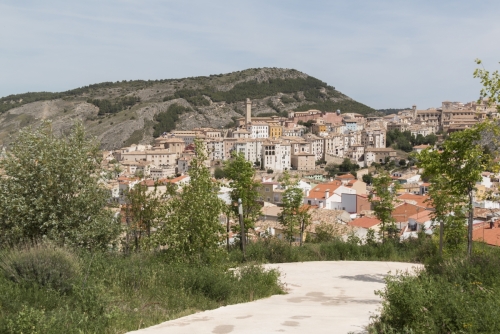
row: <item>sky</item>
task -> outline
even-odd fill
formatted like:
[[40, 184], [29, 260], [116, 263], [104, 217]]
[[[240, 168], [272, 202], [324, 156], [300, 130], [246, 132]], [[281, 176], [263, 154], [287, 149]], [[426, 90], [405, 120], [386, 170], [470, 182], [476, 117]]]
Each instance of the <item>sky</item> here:
[[409, 107], [415, 104], [420, 109], [440, 106], [444, 100], [468, 102], [477, 99], [481, 86], [479, 80], [473, 78], [476, 57], [481, 59], [487, 70], [499, 69], [500, 1], [475, 1], [449, 0], [433, 1], [385, 0], [309, 1], [289, 0], [192, 0], [175, 1], [165, 0], [63, 0], [3, 0], [0, 4], [0, 97], [30, 91], [63, 91], [99, 82], [140, 79], [164, 79], [225, 73], [259, 67], [293, 68], [318, 78], [358, 101], [376, 109]]

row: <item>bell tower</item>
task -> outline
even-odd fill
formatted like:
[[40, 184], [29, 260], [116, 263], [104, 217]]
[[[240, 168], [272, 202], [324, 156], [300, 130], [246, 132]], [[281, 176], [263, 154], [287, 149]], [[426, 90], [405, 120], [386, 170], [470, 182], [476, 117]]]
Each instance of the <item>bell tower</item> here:
[[252, 103], [250, 99], [248, 97], [246, 100], [246, 117], [245, 121], [247, 125], [251, 122], [251, 111]]

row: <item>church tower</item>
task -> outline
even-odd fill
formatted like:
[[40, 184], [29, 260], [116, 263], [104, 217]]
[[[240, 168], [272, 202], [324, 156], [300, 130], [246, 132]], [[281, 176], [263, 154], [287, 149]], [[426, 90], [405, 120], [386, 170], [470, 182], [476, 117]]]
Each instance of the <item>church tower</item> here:
[[251, 111], [252, 103], [250, 99], [248, 97], [246, 100], [246, 117], [245, 121], [247, 125], [251, 122]]

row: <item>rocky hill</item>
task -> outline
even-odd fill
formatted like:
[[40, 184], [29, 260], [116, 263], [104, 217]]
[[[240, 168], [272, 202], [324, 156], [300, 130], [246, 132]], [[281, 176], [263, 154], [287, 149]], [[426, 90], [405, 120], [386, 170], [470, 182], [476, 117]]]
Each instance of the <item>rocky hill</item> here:
[[212, 127], [216, 128], [233, 126], [234, 119], [243, 116], [245, 98], [251, 98], [253, 103], [252, 111], [253, 115], [286, 115], [288, 111], [300, 111], [315, 109], [331, 112], [339, 109], [343, 112], [355, 112], [367, 115], [376, 111], [372, 108], [355, 101], [323, 82], [297, 70], [273, 68], [259, 68], [224, 74], [177, 79], [142, 81], [142, 80], [100, 83], [59, 93], [44, 92], [19, 94], [0, 98], [0, 142], [7, 146], [14, 139], [20, 128], [27, 126], [36, 126], [44, 120], [51, 120], [56, 131], [64, 132], [77, 120], [82, 121], [90, 132], [101, 139], [103, 149], [113, 149], [134, 143], [150, 143], [155, 136], [162, 132], [174, 129], [191, 129], [197, 127]]

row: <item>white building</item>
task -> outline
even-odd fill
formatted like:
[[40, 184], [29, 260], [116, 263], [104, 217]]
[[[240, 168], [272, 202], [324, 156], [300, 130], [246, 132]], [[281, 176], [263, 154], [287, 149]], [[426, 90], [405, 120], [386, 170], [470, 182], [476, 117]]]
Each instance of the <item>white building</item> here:
[[317, 136], [313, 134], [307, 134], [303, 136], [303, 137], [306, 141], [310, 143], [311, 151], [310, 153], [314, 154], [316, 160], [320, 160], [323, 159], [324, 155], [324, 138], [322, 137]]
[[243, 153], [247, 161], [254, 163], [257, 161], [261, 162], [262, 154], [262, 140], [250, 140], [239, 140], [234, 144], [233, 149], [238, 153]]
[[288, 170], [291, 168], [291, 145], [277, 141], [267, 141], [262, 143], [261, 149], [261, 153], [262, 165], [264, 169], [271, 169], [275, 171], [279, 171]]
[[247, 125], [247, 131], [250, 132], [250, 137], [254, 139], [259, 138], [268, 138], [269, 136], [269, 125], [265, 122], [261, 122], [255, 121], [257, 122], [252, 122], [248, 124]]
[[335, 134], [331, 134], [325, 137], [324, 138], [324, 150], [325, 154], [334, 155], [334, 156], [343, 157], [344, 155], [344, 135], [336, 133]]

